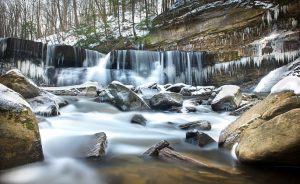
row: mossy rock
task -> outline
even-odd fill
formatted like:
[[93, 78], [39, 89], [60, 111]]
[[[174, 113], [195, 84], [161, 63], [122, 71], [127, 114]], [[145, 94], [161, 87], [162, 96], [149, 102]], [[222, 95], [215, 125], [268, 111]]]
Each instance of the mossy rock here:
[[42, 148], [37, 120], [29, 105], [23, 98], [21, 95], [4, 86], [0, 84], [0, 170], [5, 169], [11, 168], [17, 166], [29, 163], [42, 160], [43, 158]]
[[40, 89], [31, 81], [22, 74], [21, 73], [19, 70], [15, 69], [9, 71], [8, 72], [0, 77], [0, 83], [13, 90], [20, 94], [25, 98], [32, 98], [38, 96], [40, 92]]

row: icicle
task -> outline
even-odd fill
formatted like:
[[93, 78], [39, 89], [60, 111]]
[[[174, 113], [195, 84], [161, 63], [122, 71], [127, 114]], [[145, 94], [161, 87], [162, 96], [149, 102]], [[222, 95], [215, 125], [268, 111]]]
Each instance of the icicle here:
[[296, 28], [298, 23], [298, 21], [294, 18], [292, 18], [292, 24], [293, 28]]
[[279, 5], [278, 5], [272, 9], [274, 13], [274, 20], [276, 20], [276, 22], [279, 16], [280, 12], [280, 10]]
[[285, 15], [288, 11], [288, 5], [285, 5], [281, 7], [281, 10]]
[[4, 55], [5, 50], [6, 52], [7, 46], [7, 39], [3, 38], [0, 38], [0, 56], [3, 57]]
[[272, 21], [272, 16], [270, 11], [268, 9], [266, 17], [267, 19], [268, 25], [271, 25]]

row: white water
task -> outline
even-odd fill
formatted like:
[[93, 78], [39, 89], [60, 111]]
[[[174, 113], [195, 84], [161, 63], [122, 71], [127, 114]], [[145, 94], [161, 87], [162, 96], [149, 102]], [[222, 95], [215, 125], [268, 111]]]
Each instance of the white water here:
[[[101, 183], [100, 174], [95, 172], [84, 160], [80, 161], [77, 158], [85, 158], [81, 150], [88, 146], [87, 137], [99, 132], [103, 132], [107, 133], [108, 143], [107, 157], [130, 155], [140, 155], [148, 148], [155, 143], [163, 139], [168, 140], [172, 144], [189, 145], [184, 143], [185, 135], [185, 131], [177, 129], [177, 125], [190, 121], [197, 120], [209, 120], [212, 124], [212, 131], [205, 131], [217, 141], [219, 134], [223, 128], [236, 119], [235, 117], [212, 112], [208, 106], [197, 106], [198, 113], [166, 113], [160, 112], [154, 113], [142, 113], [144, 117], [148, 120], [146, 127], [129, 123], [135, 112], [130, 112], [124, 113], [107, 104], [99, 104], [83, 98], [76, 101], [70, 100], [71, 104], [61, 110], [61, 115], [53, 118], [48, 118], [39, 124], [45, 161], [13, 169], [3, 174], [0, 181], [7, 183], [22, 184], [55, 183], [53, 184], [71, 183], [75, 184], [92, 183]], [[205, 148], [205, 150], [218, 149], [216, 144]], [[190, 106], [188, 102], [186, 104]], [[175, 124], [167, 123], [171, 122]]]

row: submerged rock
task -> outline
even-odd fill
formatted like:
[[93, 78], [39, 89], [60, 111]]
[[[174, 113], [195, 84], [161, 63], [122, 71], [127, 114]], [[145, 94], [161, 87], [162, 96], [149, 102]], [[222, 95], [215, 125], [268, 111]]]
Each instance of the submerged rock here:
[[169, 92], [161, 92], [153, 96], [150, 100], [150, 104], [153, 109], [160, 110], [167, 110], [172, 108], [173, 107], [181, 107], [183, 102], [183, 99], [181, 94]]
[[111, 103], [117, 107], [121, 110], [126, 111], [145, 110], [150, 110], [150, 108], [143, 99], [130, 89], [126, 87], [126, 86], [119, 82], [115, 82], [115, 81], [108, 85], [106, 96], [105, 94], [105, 96], [107, 101]]
[[23, 75], [19, 70], [15, 69], [9, 71], [8, 72], [0, 77], [0, 83], [15, 91], [20, 94], [25, 98], [32, 98], [38, 96], [40, 92], [40, 90], [37, 85]]
[[242, 96], [241, 91], [239, 87], [234, 85], [225, 85], [219, 88], [220, 92], [217, 95], [213, 100], [211, 104], [212, 109], [215, 111], [229, 111], [234, 110], [238, 108], [242, 100]]
[[211, 130], [211, 123], [209, 121], [203, 120], [198, 120], [200, 121], [195, 121], [187, 123], [180, 125], [179, 126], [180, 129], [187, 130], [193, 129], [202, 130]]
[[43, 155], [41, 142], [37, 120], [31, 109], [29, 105], [23, 98], [21, 95], [4, 86], [0, 83], [0, 150], [0, 170], [9, 168], [37, 161], [43, 160]]
[[86, 157], [96, 159], [100, 159], [104, 157], [106, 153], [107, 141], [107, 137], [105, 133], [103, 132], [98, 133], [94, 134], [92, 138], [95, 139], [92, 141], [93, 143], [89, 149], [86, 154]]
[[146, 121], [148, 121], [144, 118], [145, 117], [140, 114], [136, 114], [132, 117], [131, 122], [131, 123], [135, 124], [139, 124], [145, 126], [146, 125]]
[[187, 142], [191, 144], [197, 145], [201, 147], [207, 146], [206, 145], [211, 143], [215, 143], [216, 141], [208, 135], [202, 132], [196, 131], [198, 130], [194, 130], [192, 131], [188, 131], [186, 134], [186, 142]]

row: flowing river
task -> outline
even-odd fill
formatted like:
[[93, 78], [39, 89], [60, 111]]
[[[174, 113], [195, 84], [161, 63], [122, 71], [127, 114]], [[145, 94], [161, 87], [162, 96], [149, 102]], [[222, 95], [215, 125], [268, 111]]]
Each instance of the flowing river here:
[[[210, 106], [197, 106], [197, 113], [145, 112], [122, 112], [110, 105], [93, 102], [91, 98], [66, 97], [70, 104], [61, 109], [61, 116], [42, 119], [39, 124], [45, 158], [43, 162], [35, 163], [5, 171], [1, 173], [1, 183], [20, 184], [63, 184], [67, 183], [78, 184], [123, 183], [264, 183], [268, 182], [275, 183], [293, 183], [300, 179], [294, 173], [300, 169], [261, 167], [255, 168], [241, 166], [234, 158], [234, 154], [218, 148], [217, 143], [201, 148], [184, 142], [186, 131], [178, 129], [178, 125], [195, 120], [209, 120], [212, 124], [212, 130], [204, 131], [217, 141], [221, 130], [237, 118], [226, 113], [218, 113], [211, 111]], [[172, 147], [177, 151], [210, 166], [225, 171], [220, 173], [204, 168], [196, 168], [174, 163], [170, 163], [157, 159], [144, 159], [140, 156], [152, 145], [163, 139], [169, 141]], [[84, 158], [83, 150], [91, 144], [89, 137], [98, 132], [106, 132], [108, 140], [107, 156], [101, 160], [93, 160]], [[134, 114], [142, 114], [147, 120], [147, 126], [131, 124], [130, 120]]]

